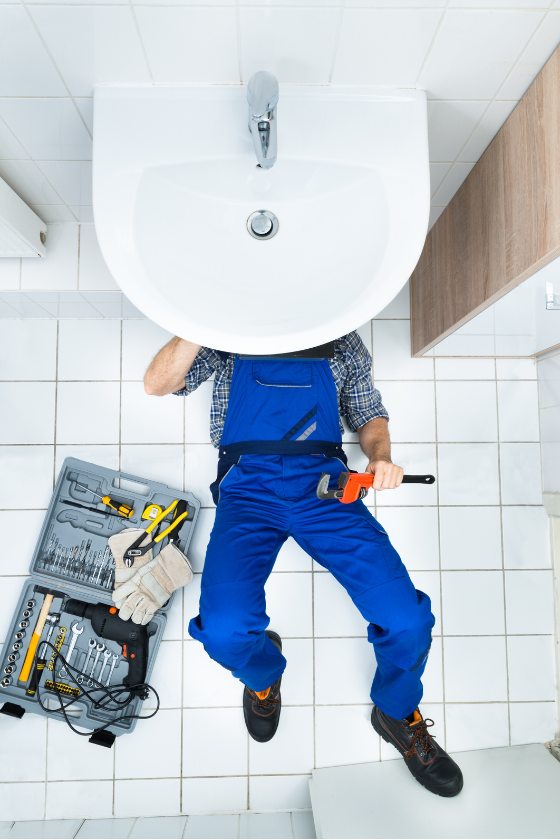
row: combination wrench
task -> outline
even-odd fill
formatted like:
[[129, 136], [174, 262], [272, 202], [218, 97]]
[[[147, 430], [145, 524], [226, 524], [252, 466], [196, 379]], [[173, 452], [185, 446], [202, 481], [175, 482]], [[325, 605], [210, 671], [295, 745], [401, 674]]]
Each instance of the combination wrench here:
[[95, 669], [101, 653], [105, 648], [104, 643], [99, 643], [96, 647], [96, 654], [91, 671], [90, 678], [87, 683], [89, 687], [93, 686], [94, 682], [94, 675]]
[[113, 654], [113, 658], [107, 680], [105, 684], [107, 688], [109, 686], [112, 674], [119, 657], [117, 654]]
[[[83, 626], [78, 630], [79, 623], [77, 622], [72, 625], [71, 630], [73, 635], [65, 658], [68, 665], [70, 664], [73, 651], [78, 638], [84, 630]], [[67, 677], [68, 673], [65, 666], [63, 666], [58, 673], [59, 678]]]
[[103, 655], [103, 661], [98, 677], [98, 682], [102, 684], [102, 678], [109, 659], [113, 655], [110, 650], [106, 649]]
[[77, 678], [77, 682], [81, 685], [87, 675], [87, 668], [93, 651], [96, 646], [96, 641], [90, 638], [88, 644], [89, 649], [87, 655], [82, 672]]

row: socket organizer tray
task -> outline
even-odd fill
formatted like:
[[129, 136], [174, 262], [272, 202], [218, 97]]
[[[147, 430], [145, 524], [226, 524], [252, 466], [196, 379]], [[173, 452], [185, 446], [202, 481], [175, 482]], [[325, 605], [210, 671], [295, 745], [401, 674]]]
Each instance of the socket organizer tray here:
[[[123, 683], [134, 664], [122, 654], [127, 652], [118, 641], [111, 641], [106, 631], [94, 629], [95, 619], [64, 611], [65, 604], [100, 605], [105, 612], [114, 607], [111, 597], [114, 586], [114, 560], [107, 541], [110, 537], [127, 528], [145, 529], [156, 516], [178, 500], [177, 511], [172, 510], [151, 533], [152, 538], [167, 529], [179, 511], [187, 513], [178, 526], [153, 547], [154, 557], [171, 540], [186, 556], [200, 510], [200, 503], [192, 493], [175, 490], [163, 484], [72, 458], [65, 458], [30, 564], [30, 576], [23, 585], [0, 657], [0, 712], [20, 719], [26, 711], [63, 720], [54, 683], [66, 701], [75, 698], [65, 711], [73, 726], [94, 729], [113, 721], [110, 727], [90, 737], [91, 742], [110, 747], [117, 736], [133, 732], [137, 719], [118, 719], [127, 715], [141, 714], [143, 702], [147, 713], [157, 705], [136, 694], [128, 706], [120, 712], [96, 706], [95, 699], [103, 695], [99, 688], [96, 693], [91, 678], [109, 688]], [[147, 627], [148, 645], [145, 683], [149, 683], [175, 591], [168, 602], [157, 611]], [[24, 665], [41, 609], [46, 614], [46, 599], [54, 595], [37, 648], [37, 660], [46, 660], [43, 670], [35, 673], [39, 688], [30, 696], [31, 676], [26, 681]], [[47, 640], [81, 673], [71, 678], [60, 660], [53, 666], [54, 650], [42, 643]], [[129, 516], [121, 516], [101, 499], [108, 496], [116, 508], [134, 510]], [[139, 625], [119, 620], [127, 633], [139, 629]], [[94, 695], [92, 700], [83, 693], [81, 686]], [[41, 708], [37, 694], [48, 711]]]

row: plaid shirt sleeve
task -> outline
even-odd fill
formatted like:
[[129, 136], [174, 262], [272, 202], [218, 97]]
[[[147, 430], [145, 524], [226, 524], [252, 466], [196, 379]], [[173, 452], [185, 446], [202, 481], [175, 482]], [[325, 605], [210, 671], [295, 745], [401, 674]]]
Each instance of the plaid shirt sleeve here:
[[337, 345], [344, 358], [345, 366], [347, 372], [340, 391], [340, 409], [351, 431], [355, 431], [372, 419], [383, 417], [389, 419], [389, 415], [382, 403], [380, 392], [373, 387], [372, 372], [372, 358], [360, 337], [355, 331], [338, 340]]
[[214, 350], [202, 346], [185, 377], [185, 387], [173, 393], [179, 396], [185, 396], [193, 392], [217, 370], [224, 364], [220, 357]]

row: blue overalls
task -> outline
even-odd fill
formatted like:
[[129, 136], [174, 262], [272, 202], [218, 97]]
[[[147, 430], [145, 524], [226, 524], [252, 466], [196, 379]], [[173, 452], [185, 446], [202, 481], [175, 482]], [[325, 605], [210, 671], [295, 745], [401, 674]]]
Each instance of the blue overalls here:
[[336, 388], [328, 360], [262, 359], [236, 358], [220, 452], [218, 478], [212, 487], [217, 509], [203, 570], [199, 614], [189, 622], [190, 636], [202, 642], [208, 654], [254, 691], [264, 691], [284, 672], [286, 661], [264, 632], [268, 625], [264, 588], [280, 549], [289, 536], [343, 585], [368, 624], [368, 640], [373, 644], [377, 665], [370, 697], [383, 712], [397, 719], [413, 713], [422, 696], [421, 678], [427, 659], [434, 621], [428, 596], [416, 590], [382, 526], [377, 522], [361, 500], [350, 504], [316, 498], [316, 488], [321, 472], [329, 472], [334, 480], [347, 465], [342, 449]]

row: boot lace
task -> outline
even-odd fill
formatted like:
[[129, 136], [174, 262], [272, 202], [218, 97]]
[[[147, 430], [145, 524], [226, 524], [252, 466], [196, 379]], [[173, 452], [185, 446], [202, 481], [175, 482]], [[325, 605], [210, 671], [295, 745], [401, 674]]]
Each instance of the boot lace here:
[[255, 691], [250, 690], [252, 696], [258, 708], [264, 711], [269, 711], [273, 710], [278, 705], [279, 701], [279, 696], [277, 692], [276, 693], [272, 687], [267, 697], [263, 699], [258, 697]]
[[429, 719], [424, 719], [415, 726], [411, 743], [409, 749], [405, 755], [406, 759], [411, 759], [416, 751], [418, 751], [418, 747], [427, 754], [432, 748], [433, 750], [432, 736], [428, 731], [428, 729], [435, 725], [433, 720]]

